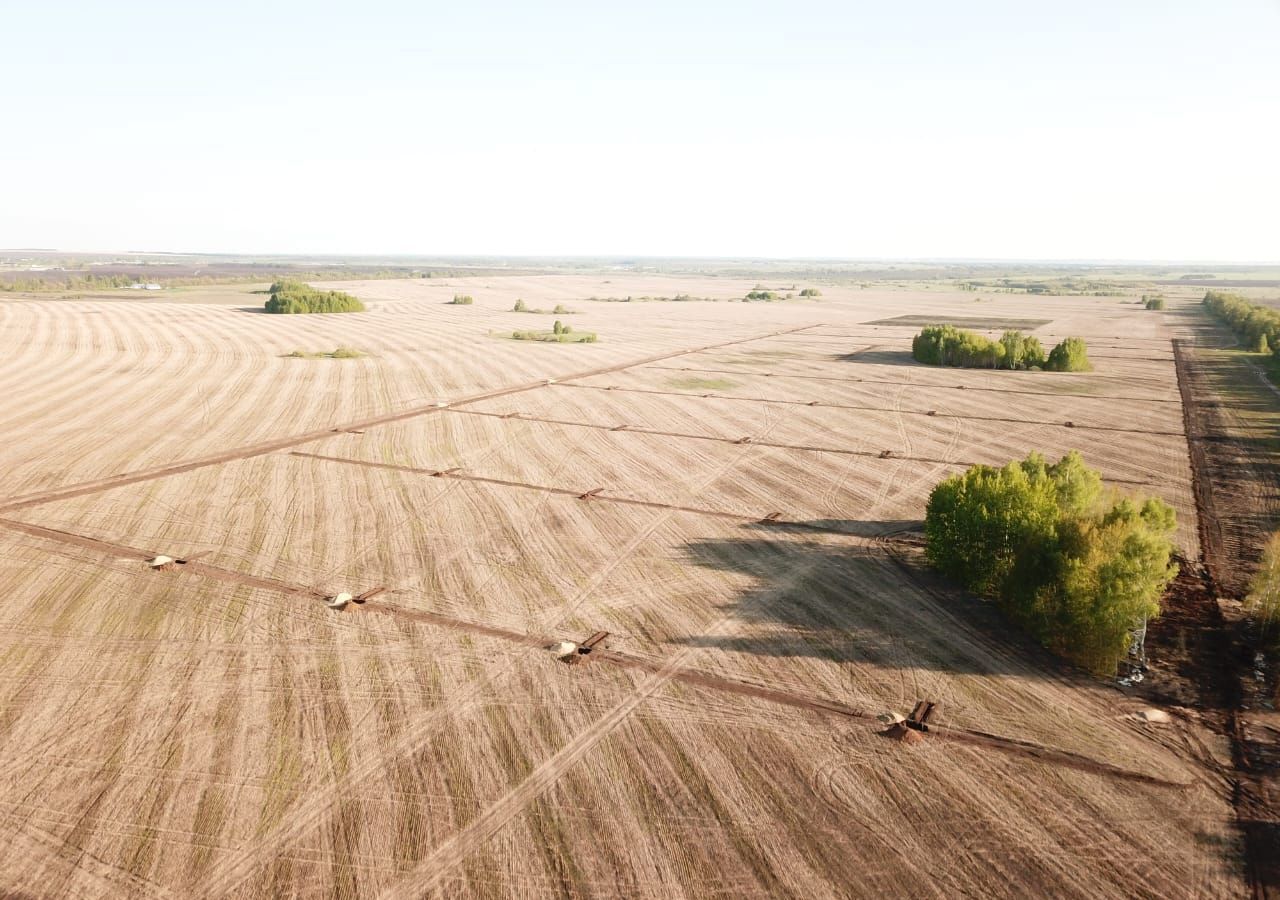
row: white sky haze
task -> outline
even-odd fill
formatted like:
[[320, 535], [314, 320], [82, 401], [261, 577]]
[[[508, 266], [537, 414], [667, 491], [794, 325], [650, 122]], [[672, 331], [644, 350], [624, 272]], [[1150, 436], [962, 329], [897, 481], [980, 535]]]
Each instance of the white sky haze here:
[[287, 253], [517, 254], [1280, 261], [1280, 2], [926, 2], [438, 3], [408, 2], [40, 3], [5, 0], [0, 7], [6, 50], [0, 57], [0, 246]]

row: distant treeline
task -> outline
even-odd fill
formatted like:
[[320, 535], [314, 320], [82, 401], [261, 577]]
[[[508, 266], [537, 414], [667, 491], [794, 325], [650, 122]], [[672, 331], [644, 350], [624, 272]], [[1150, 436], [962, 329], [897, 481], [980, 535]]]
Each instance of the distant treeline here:
[[1203, 300], [1204, 306], [1215, 316], [1225, 322], [1248, 349], [1255, 352], [1272, 353], [1280, 350], [1280, 311], [1251, 302], [1243, 296], [1224, 292], [1208, 291]]
[[142, 267], [135, 272], [99, 274], [95, 273], [83, 274], [47, 272], [10, 278], [0, 272], [0, 292], [84, 291], [126, 288], [138, 283], [156, 283], [168, 287], [187, 287], [226, 284], [251, 284], [279, 278], [293, 281], [322, 280], [381, 280], [417, 278], [463, 277], [478, 274], [467, 270], [360, 270], [347, 268], [304, 271], [266, 268], [260, 271], [241, 273], [229, 272], [204, 275], [182, 274], [166, 274], [161, 267]]
[[357, 312], [366, 310], [363, 304], [357, 297], [338, 291], [322, 291], [300, 281], [290, 280], [281, 280], [273, 283], [270, 290], [271, 297], [266, 301], [265, 308], [268, 313], [287, 314]]
[[1092, 367], [1087, 357], [1087, 346], [1081, 338], [1068, 337], [1046, 354], [1038, 338], [1014, 330], [1006, 331], [997, 342], [976, 333], [949, 325], [926, 326], [913, 340], [912, 349], [913, 358], [924, 364], [973, 368], [1012, 369], [1038, 369], [1067, 372], [1089, 371]]

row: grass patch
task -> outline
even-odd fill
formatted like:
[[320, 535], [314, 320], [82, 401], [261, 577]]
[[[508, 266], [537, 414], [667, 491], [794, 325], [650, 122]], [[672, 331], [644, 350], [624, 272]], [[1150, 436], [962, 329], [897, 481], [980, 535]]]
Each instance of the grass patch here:
[[510, 334], [511, 339], [521, 341], [551, 342], [558, 343], [593, 343], [598, 341], [598, 334], [590, 332], [581, 332], [559, 333], [552, 331], [515, 331]]
[[725, 378], [678, 377], [667, 380], [669, 386], [680, 389], [693, 390], [724, 390], [736, 387], [737, 383]]
[[356, 359], [366, 357], [365, 353], [357, 349], [346, 347], [339, 347], [332, 351], [311, 351], [295, 350], [287, 354], [282, 358], [315, 359]]
[[566, 307], [562, 304], [558, 304], [550, 311], [534, 308], [529, 308], [522, 299], [517, 299], [512, 311], [548, 315], [565, 315], [577, 313], [577, 311]]
[[455, 294], [451, 300], [447, 302], [447, 305], [472, 305], [474, 302], [474, 298], [470, 295]]

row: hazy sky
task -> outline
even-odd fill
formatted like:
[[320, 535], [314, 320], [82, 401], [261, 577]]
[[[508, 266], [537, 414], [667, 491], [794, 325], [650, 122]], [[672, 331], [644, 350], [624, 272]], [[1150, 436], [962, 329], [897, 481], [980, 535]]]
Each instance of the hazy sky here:
[[602, 2], [183, 2], [3, 0], [0, 64], [0, 247], [273, 252], [579, 254], [1280, 260], [1280, 0], [989, 2]]

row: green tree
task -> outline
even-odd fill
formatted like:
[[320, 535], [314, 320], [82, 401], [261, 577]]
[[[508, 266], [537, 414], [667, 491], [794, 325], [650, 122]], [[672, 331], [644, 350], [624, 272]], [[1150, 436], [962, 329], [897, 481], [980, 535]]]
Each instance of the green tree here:
[[1269, 540], [1262, 553], [1259, 567], [1252, 580], [1246, 602], [1247, 607], [1256, 614], [1266, 635], [1274, 639], [1280, 626], [1280, 532], [1276, 532]]
[[1252, 349], [1256, 353], [1269, 354], [1271, 351], [1266, 333], [1259, 333]]
[[1052, 349], [1049, 353], [1045, 368], [1052, 371], [1065, 372], [1077, 372], [1090, 371], [1092, 366], [1087, 357], [1087, 347], [1083, 339], [1075, 337], [1068, 337]]
[[1133, 629], [1159, 613], [1159, 598], [1177, 570], [1171, 562], [1175, 521], [1174, 510], [1158, 499], [1104, 501], [1102, 479], [1073, 451], [1051, 466], [1037, 453], [999, 469], [978, 465], [937, 485], [929, 497], [925, 520], [926, 556], [937, 569], [976, 593], [993, 598], [1010, 619], [1050, 649], [1096, 672], [1112, 671], [1128, 649]]
[[356, 312], [364, 311], [365, 307], [356, 297], [339, 291], [322, 291], [302, 282], [284, 279], [274, 282], [270, 288], [270, 296], [265, 305], [265, 312], [277, 314], [294, 314]]

